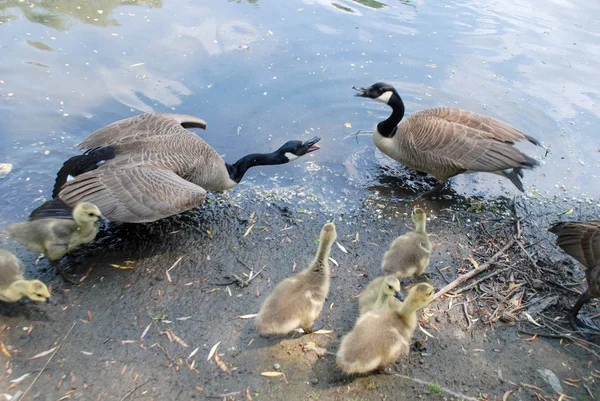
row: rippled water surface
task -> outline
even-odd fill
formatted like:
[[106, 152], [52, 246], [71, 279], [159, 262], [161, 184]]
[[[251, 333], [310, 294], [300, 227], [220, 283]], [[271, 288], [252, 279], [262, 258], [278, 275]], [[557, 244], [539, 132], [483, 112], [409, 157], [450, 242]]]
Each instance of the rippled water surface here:
[[[136, 1], [8, 0], [0, 2], [0, 163], [12, 163], [12, 171], [0, 179], [0, 223], [21, 219], [25, 210], [49, 195], [55, 172], [85, 136], [110, 122], [144, 112], [177, 112], [204, 117], [210, 126], [200, 134], [231, 163], [250, 151], [271, 151], [287, 140], [322, 136], [322, 150], [284, 167], [255, 168], [248, 173], [245, 185], [284, 186], [300, 183], [337, 200], [384, 186], [400, 186], [401, 180], [386, 185], [387, 166], [395, 165], [375, 149], [369, 136], [344, 139], [358, 130], [369, 130], [389, 113], [387, 106], [353, 97], [352, 85], [366, 86], [381, 80], [392, 82], [404, 98], [408, 113], [427, 107], [446, 105], [482, 112], [510, 123], [541, 140], [547, 150], [524, 145], [523, 150], [543, 162], [540, 169], [526, 173], [524, 183], [531, 196], [591, 199], [597, 203], [600, 187], [597, 174], [600, 161], [599, 107], [600, 3], [583, 0], [429, 1], [421, 0], [349, 1], [223, 1], [141, 0]], [[457, 177], [452, 186], [461, 194], [513, 195], [518, 191], [492, 174]]]

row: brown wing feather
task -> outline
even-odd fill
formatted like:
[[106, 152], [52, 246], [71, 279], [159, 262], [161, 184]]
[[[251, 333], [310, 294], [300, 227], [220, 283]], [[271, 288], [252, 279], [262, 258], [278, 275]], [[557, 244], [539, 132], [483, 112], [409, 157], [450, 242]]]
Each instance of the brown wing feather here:
[[107, 166], [78, 176], [76, 180], [67, 183], [59, 193], [59, 197], [67, 203], [73, 205], [80, 202], [91, 202], [97, 205], [105, 217], [111, 220], [134, 223], [155, 221], [190, 209], [205, 202], [206, 191], [201, 187], [183, 179], [172, 171], [148, 166], [131, 166], [111, 168]]
[[513, 128], [508, 125], [484, 116], [458, 109], [441, 108], [443, 109], [431, 109], [416, 113], [409, 117], [404, 128], [404, 140], [409, 141], [414, 148], [418, 150], [421, 156], [429, 160], [428, 164], [445, 171], [436, 172], [432, 171], [434, 175], [444, 176], [446, 172], [450, 176], [465, 171], [496, 172], [512, 168], [535, 166], [539, 163], [513, 146], [515, 142], [525, 139], [537, 144], [536, 140]]
[[590, 269], [600, 265], [600, 221], [590, 221], [586, 222], [564, 222], [556, 224], [548, 230], [557, 235], [557, 245], [587, 268]]
[[91, 134], [79, 145], [80, 149], [88, 149], [100, 146], [113, 145], [128, 143], [136, 141], [143, 141], [149, 137], [178, 134], [190, 134], [185, 128], [200, 128], [205, 129], [207, 125], [203, 119], [192, 116], [179, 114], [155, 113], [157, 114], [144, 114], [129, 118], [117, 121]]

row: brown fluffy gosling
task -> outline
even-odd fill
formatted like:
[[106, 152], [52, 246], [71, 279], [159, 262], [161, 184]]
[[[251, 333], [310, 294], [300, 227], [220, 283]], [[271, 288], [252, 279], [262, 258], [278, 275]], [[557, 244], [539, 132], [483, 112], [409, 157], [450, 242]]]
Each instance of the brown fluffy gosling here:
[[430, 284], [420, 283], [412, 287], [403, 303], [390, 299], [387, 307], [366, 313], [358, 319], [352, 331], [343, 338], [337, 356], [337, 365], [345, 374], [358, 374], [370, 372], [394, 362], [399, 356], [408, 354], [410, 347], [410, 340], [417, 326], [416, 311], [429, 303], [434, 294], [434, 289]]
[[396, 238], [392, 243], [384, 255], [382, 265], [383, 275], [394, 275], [399, 278], [411, 277], [416, 277], [422, 274], [429, 264], [432, 248], [432, 244], [426, 231], [426, 214], [421, 208], [415, 208], [410, 216], [415, 225], [415, 230], [404, 234]]
[[6, 302], [19, 302], [26, 303], [30, 301], [43, 302], [54, 304], [56, 303], [51, 297], [48, 289], [45, 284], [38, 280], [28, 280], [24, 279], [22, 265], [15, 255], [8, 251], [4, 250], [0, 250], [0, 300]]
[[72, 251], [81, 245], [91, 243], [94, 239], [98, 231], [98, 223], [101, 213], [97, 206], [88, 202], [77, 204], [73, 209], [58, 198], [43, 204], [32, 212], [28, 221], [14, 224], [8, 227], [7, 231], [9, 236], [30, 251], [44, 254], [57, 269], [65, 279], [74, 282], [64, 271], [60, 266], [59, 261], [64, 255]]
[[401, 289], [400, 282], [395, 276], [391, 275], [392, 276], [378, 277], [372, 281], [359, 296], [359, 315], [362, 315], [372, 310], [376, 310], [386, 305], [390, 297], [394, 297], [401, 301], [404, 300], [400, 291]]
[[326, 223], [321, 230], [319, 246], [314, 260], [305, 270], [293, 276], [287, 278], [278, 284], [264, 302], [255, 320], [255, 325], [260, 334], [267, 335], [286, 334], [299, 326], [307, 333], [313, 332], [313, 326], [320, 313], [329, 290], [330, 280], [330, 269], [328, 259], [332, 245], [337, 237], [335, 225], [331, 223]]

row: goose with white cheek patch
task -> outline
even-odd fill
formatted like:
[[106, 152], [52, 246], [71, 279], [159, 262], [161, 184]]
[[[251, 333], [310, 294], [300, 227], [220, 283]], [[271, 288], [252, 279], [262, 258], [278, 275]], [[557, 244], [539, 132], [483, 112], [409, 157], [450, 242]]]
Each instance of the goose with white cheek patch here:
[[388, 84], [379, 82], [367, 88], [353, 88], [359, 92], [355, 96], [370, 98], [388, 105], [392, 108], [392, 114], [385, 120], [378, 123], [373, 134], [374, 143], [384, 154], [410, 168], [433, 175], [440, 182], [434, 188], [419, 197], [431, 196], [443, 189], [448, 179], [463, 173], [486, 172], [503, 176], [509, 179], [520, 191], [524, 192], [522, 181], [524, 169], [531, 169], [538, 165], [537, 161], [514, 147], [515, 143], [524, 140], [541, 147], [539, 141], [511, 126], [487, 116], [461, 109], [444, 107], [421, 110], [407, 117], [404, 116], [405, 110], [404, 103], [395, 88]]
[[197, 128], [206, 129], [206, 121], [187, 114], [145, 114], [115, 122], [91, 134], [80, 145], [80, 149], [87, 149], [83, 155], [75, 156], [66, 161], [58, 173], [53, 194], [72, 206], [83, 201], [96, 204], [108, 220], [135, 223], [150, 222], [183, 212], [204, 203], [207, 189], [214, 192], [227, 190], [238, 184], [248, 169], [255, 166], [284, 164], [317, 150], [319, 137], [307, 141], [291, 140], [273, 152], [248, 154], [232, 164], [226, 163], [214, 149], [198, 136], [185, 128]]

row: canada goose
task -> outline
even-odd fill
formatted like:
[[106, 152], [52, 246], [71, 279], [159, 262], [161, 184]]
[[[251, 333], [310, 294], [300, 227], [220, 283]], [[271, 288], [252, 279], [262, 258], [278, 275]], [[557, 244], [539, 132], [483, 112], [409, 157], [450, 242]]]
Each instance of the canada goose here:
[[290, 140], [273, 153], [246, 155], [233, 164], [226, 164], [218, 153], [201, 138], [185, 128], [206, 128], [206, 122], [199, 118], [185, 115], [160, 113], [140, 115], [115, 122], [89, 135], [80, 145], [80, 149], [87, 149], [83, 155], [75, 156], [66, 161], [58, 173], [53, 192], [53, 197], [58, 197], [70, 205], [82, 202], [91, 202], [97, 205], [107, 219], [116, 221], [136, 223], [154, 221], [183, 212], [204, 203], [207, 189], [214, 192], [226, 190], [238, 184], [248, 169], [254, 166], [284, 164], [319, 149], [317, 137], [307, 141]]
[[434, 294], [434, 288], [426, 283], [419, 283], [410, 289], [405, 301], [401, 303], [395, 299], [390, 299], [386, 307], [368, 312], [358, 318], [352, 331], [343, 337], [337, 356], [337, 365], [345, 374], [366, 373], [393, 363], [399, 356], [408, 354], [410, 347], [410, 340], [417, 326], [416, 310], [425, 306], [429, 303]]
[[520, 191], [524, 192], [521, 180], [523, 176], [522, 169], [531, 169], [540, 164], [514, 147], [515, 142], [526, 140], [535, 145], [541, 145], [536, 139], [507, 124], [486, 116], [460, 109], [443, 107], [423, 110], [415, 113], [403, 119], [405, 110], [404, 103], [394, 87], [388, 84], [379, 82], [367, 88], [353, 88], [359, 92], [355, 96], [370, 98], [389, 105], [393, 110], [389, 118], [377, 124], [373, 137], [375, 145], [386, 155], [408, 167], [433, 175], [439, 182], [437, 186], [420, 197], [430, 195], [442, 190], [448, 179], [461, 173], [488, 172], [507, 177]]
[[73, 208], [57, 198], [44, 203], [30, 214], [28, 221], [14, 224], [8, 227], [7, 232], [9, 236], [30, 251], [44, 254], [57, 269], [65, 279], [75, 283], [73, 279], [68, 276], [60, 266], [59, 261], [63, 256], [83, 244], [92, 243], [98, 231], [98, 220], [101, 215], [100, 210], [93, 204], [87, 202], [79, 203]]
[[549, 229], [549, 231], [557, 235], [557, 245], [561, 248], [568, 254], [580, 262], [585, 268], [585, 272], [588, 285], [588, 289], [581, 295], [567, 316], [571, 324], [576, 330], [580, 328], [595, 328], [580, 321], [577, 316], [581, 308], [586, 302], [592, 298], [600, 298], [600, 221], [589, 221], [585, 222], [560, 222]]
[[422, 274], [429, 264], [432, 248], [432, 244], [426, 231], [426, 213], [420, 208], [415, 208], [410, 215], [415, 225], [415, 230], [404, 234], [396, 238], [385, 253], [383, 258], [382, 265], [383, 274], [388, 275], [395, 275], [399, 278], [410, 277], [416, 277]]
[[52, 304], [56, 303], [51, 296], [45, 284], [38, 280], [28, 280], [24, 279], [22, 265], [15, 255], [8, 251], [4, 250], [0, 250], [0, 300], [6, 302], [16, 302], [20, 301], [24, 303], [31, 301], [42, 302], [46, 302]]
[[303, 271], [280, 282], [264, 302], [255, 320], [256, 327], [260, 334], [266, 335], [275, 334], [285, 334], [300, 326], [307, 333], [312, 333], [314, 323], [321, 311], [326, 297], [329, 291], [330, 279], [330, 269], [328, 259], [331, 247], [337, 236], [335, 225], [331, 223], [326, 223], [321, 230], [319, 246], [313, 262]]
[[389, 299], [393, 297], [401, 301], [405, 301], [400, 291], [401, 288], [399, 280], [394, 276], [390, 275], [391, 276], [379, 277], [373, 280], [362, 292], [359, 297], [359, 315], [362, 315], [372, 310], [376, 310], [381, 307], [386, 306]]

